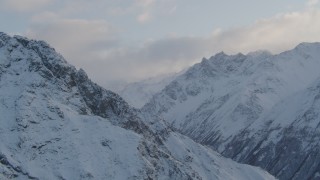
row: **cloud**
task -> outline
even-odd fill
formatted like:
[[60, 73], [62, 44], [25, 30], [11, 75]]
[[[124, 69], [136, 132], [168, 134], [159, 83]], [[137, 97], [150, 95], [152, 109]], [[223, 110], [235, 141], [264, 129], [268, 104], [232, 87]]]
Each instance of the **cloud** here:
[[154, 0], [136, 0], [136, 3], [140, 6], [145, 7], [149, 7], [153, 5], [156, 1]]
[[232, 53], [239, 52], [248, 52], [253, 50], [262, 49], [267, 49], [275, 53], [277, 53], [291, 48], [301, 42], [320, 41], [320, 34], [318, 33], [320, 30], [320, 13], [319, 9], [312, 9], [301, 12], [296, 12], [281, 14], [271, 18], [263, 20], [258, 21], [251, 26], [233, 29], [225, 31], [221, 31], [215, 34], [212, 38], [212, 45], [219, 45], [221, 50], [224, 50]]
[[[249, 26], [236, 28], [225, 30], [219, 29], [215, 30], [213, 34], [207, 37], [169, 37], [165, 39], [151, 41], [144, 44], [140, 47], [130, 48], [123, 48], [123, 49], [106, 53], [99, 58], [109, 60], [105, 62], [105, 66], [109, 62], [113, 62], [114, 68], [112, 72], [116, 77], [125, 79], [131, 81], [157, 75], [181, 70], [201, 60], [204, 56], [208, 57], [218, 52], [223, 51], [232, 54], [240, 52], [245, 53], [263, 49], [268, 50], [274, 53], [278, 53], [292, 48], [302, 42], [307, 42], [320, 41], [320, 11], [316, 9], [296, 12], [280, 14], [268, 19], [261, 20]], [[120, 70], [123, 69], [127, 73], [116, 73], [118, 72], [124, 72]]]
[[88, 70], [90, 74], [96, 79], [103, 79], [104, 76], [111, 76], [107, 71], [111, 68], [105, 63], [103, 68], [93, 69], [90, 68], [92, 63], [98, 63], [103, 60], [98, 57], [99, 52], [103, 51], [104, 52], [117, 47], [119, 42], [118, 39], [117, 29], [116, 29], [104, 20], [67, 19], [63, 18], [51, 13], [46, 13], [41, 16], [34, 17], [33, 22], [25, 34], [29, 38], [39, 39], [47, 41], [71, 63], [77, 66]]
[[141, 23], [145, 23], [149, 21], [150, 19], [151, 21], [151, 16], [149, 12], [145, 12], [141, 14], [137, 17], [137, 21]]
[[132, 9], [136, 9], [140, 12], [136, 18], [138, 22], [143, 24], [144, 23], [151, 21], [154, 17], [159, 16], [167, 16], [172, 14], [176, 12], [177, 9], [176, 0], [164, 0], [160, 1], [152, 0], [136, 0], [132, 7]]
[[53, 13], [47, 12], [33, 18], [33, 23], [25, 34], [31, 38], [46, 40], [71, 63], [79, 67], [84, 68], [93, 79], [108, 88], [113, 88], [108, 86], [114, 82], [130, 82], [142, 79], [148, 76], [152, 76], [180, 70], [180, 68], [185, 66], [185, 59], [192, 57], [198, 57], [198, 53], [194, 53], [196, 49], [201, 48], [200, 44], [196, 44], [197, 39], [187, 37], [177, 38], [171, 38], [154, 41], [150, 41], [146, 42], [140, 46], [123, 46], [122, 42], [118, 34], [118, 30], [105, 21], [101, 20], [65, 19]]
[[153, 9], [156, 3], [156, 1], [154, 0], [136, 0], [134, 4], [132, 5], [137, 9], [141, 9], [138, 11], [141, 11], [136, 18], [139, 23], [145, 23], [151, 20], [152, 18], [152, 13], [154, 9]]
[[46, 40], [55, 47], [65, 56], [67, 60], [76, 65], [85, 69], [94, 80], [108, 88], [111, 88], [112, 82], [131, 82], [158, 75], [179, 71], [199, 61], [204, 57], [208, 57], [220, 51], [224, 51], [228, 53], [246, 53], [257, 50], [264, 49], [277, 53], [292, 48], [301, 42], [307, 42], [320, 41], [320, 10], [316, 8], [307, 8], [303, 11], [279, 14], [273, 17], [255, 22], [249, 26], [239, 27], [225, 30], [221, 29], [214, 30], [212, 34], [206, 37], [183, 37], [171, 36], [166, 38], [155, 40], [151, 40], [139, 45], [134, 44], [130, 45], [124, 45], [117, 29], [104, 20], [95, 20], [65, 19], [50, 13], [44, 14], [34, 18], [34, 23], [30, 28], [27, 34], [31, 37]]
[[96, 20], [74, 19], [61, 18], [57, 15], [53, 13], [44, 13], [40, 15], [33, 18], [33, 22], [27, 31], [26, 35], [33, 38], [44, 39], [51, 43], [66, 54], [69, 55], [69, 51], [80, 51], [85, 50], [90, 51], [94, 49], [105, 48], [109, 46], [114, 46], [116, 42], [116, 29], [104, 20]]
[[308, 0], [307, 3], [307, 7], [313, 7], [319, 4], [319, 0]]
[[2, 0], [3, 6], [4, 8], [8, 8], [11, 10], [17, 11], [20, 12], [30, 12], [48, 5], [54, 1], [52, 0], [22, 0], [24, 1], [18, 0]]

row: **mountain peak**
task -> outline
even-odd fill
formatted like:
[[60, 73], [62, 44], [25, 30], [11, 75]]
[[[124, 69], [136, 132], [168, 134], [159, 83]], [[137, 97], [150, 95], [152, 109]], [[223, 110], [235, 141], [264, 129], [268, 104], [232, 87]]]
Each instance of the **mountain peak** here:
[[246, 55], [249, 57], [255, 58], [262, 57], [272, 56], [272, 53], [270, 51], [266, 50], [259, 50], [251, 52], [250, 52]]
[[[211, 150], [178, 133], [171, 131], [159, 117], [143, 113], [129, 106], [119, 95], [103, 88], [90, 80], [82, 68], [78, 71], [59, 54], [45, 42], [32, 40], [18, 36], [11, 37], [1, 32], [0, 37], [0, 175], [0, 179], [151, 179], [213, 179], [231, 179], [235, 177], [239, 179], [275, 179], [271, 176], [258, 168], [236, 163], [219, 155]], [[152, 120], [153, 124], [147, 122]]]
[[311, 51], [309, 50], [313, 51], [316, 50], [314, 51], [319, 51], [320, 49], [320, 42], [303, 42], [299, 44], [294, 48], [294, 50], [307, 51]]
[[211, 147], [224, 155], [237, 161], [262, 167], [280, 179], [318, 179], [320, 156], [314, 154], [320, 150], [320, 146], [315, 139], [320, 138], [318, 129], [320, 125], [319, 110], [320, 99], [318, 82], [312, 85], [313, 92], [307, 89], [320, 77], [320, 43], [301, 43], [296, 48], [277, 55], [273, 55], [265, 51], [258, 51], [247, 54], [227, 55], [222, 52], [211, 57], [209, 61], [203, 60], [201, 64], [196, 64], [157, 94], [145, 105], [144, 109], [151, 111], [155, 114], [163, 116], [172, 127], [195, 140]]
[[213, 56], [209, 59], [220, 59], [225, 57], [228, 56], [224, 51], [220, 51], [222, 52], [217, 53]]
[[316, 46], [320, 46], [320, 42], [303, 42], [299, 43], [296, 47], [309, 47]]

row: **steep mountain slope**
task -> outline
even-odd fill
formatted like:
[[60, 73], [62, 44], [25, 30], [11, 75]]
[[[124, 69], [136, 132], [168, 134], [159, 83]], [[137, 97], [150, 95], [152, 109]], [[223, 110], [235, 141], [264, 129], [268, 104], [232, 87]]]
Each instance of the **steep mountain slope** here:
[[152, 116], [142, 113], [132, 108], [118, 95], [102, 88], [91, 81], [83, 70], [77, 70], [70, 65], [45, 42], [31, 40], [18, 36], [12, 37], [0, 32], [0, 174], [0, 179], [141, 179], [274, 179], [269, 174], [262, 170], [251, 166], [238, 164], [231, 160], [222, 157], [218, 154], [169, 129], [159, 119], [153, 119], [155, 123], [149, 126], [143, 122]]
[[165, 87], [179, 75], [183, 73], [183, 70], [182, 72], [171, 74], [169, 74], [162, 76], [151, 78], [137, 82], [126, 85], [119, 93], [128, 103], [136, 108], [140, 108], [152, 98], [154, 94], [155, 94], [161, 90]]
[[320, 76], [320, 43], [302, 43], [292, 50], [275, 55], [263, 51], [251, 53], [247, 55], [240, 54], [228, 56], [222, 52], [208, 59], [203, 59], [201, 63], [195, 65], [184, 74], [180, 76], [157, 94], [143, 107], [143, 111], [162, 116], [174, 128], [198, 142], [209, 146], [226, 156], [240, 162], [260, 166], [281, 179], [319, 179], [320, 171], [319, 147], [317, 138], [319, 138], [317, 123], [320, 119], [317, 115], [317, 108], [313, 108], [314, 112], [305, 108], [304, 100], [308, 99], [310, 103], [314, 101], [315, 95], [299, 98], [296, 93], [308, 91], [309, 87], [318, 88], [314, 84]]

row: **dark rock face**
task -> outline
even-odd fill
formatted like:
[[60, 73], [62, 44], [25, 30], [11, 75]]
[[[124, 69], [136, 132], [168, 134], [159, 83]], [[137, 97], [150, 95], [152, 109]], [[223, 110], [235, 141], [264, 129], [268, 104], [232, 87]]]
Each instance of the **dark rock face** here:
[[[23, 37], [17, 36], [11, 37], [2, 33], [0, 35], [0, 48], [4, 46], [9, 48], [8, 55], [10, 60], [7, 62], [1, 62], [0, 67], [0, 80], [1, 74], [6, 72], [10, 67], [12, 62], [22, 61], [27, 65], [26, 70], [39, 74], [43, 79], [33, 82], [26, 94], [20, 97], [21, 101], [29, 101], [29, 104], [21, 104], [21, 106], [30, 105], [35, 98], [36, 90], [43, 89], [58, 88], [58, 91], [64, 93], [70, 93], [68, 98], [75, 97], [79, 98], [79, 103], [75, 105], [79, 110], [79, 114], [97, 116], [108, 119], [113, 124], [135, 132], [142, 135], [144, 140], [149, 143], [144, 147], [153, 146], [157, 147], [163, 145], [163, 140], [161, 136], [144, 123], [136, 109], [132, 108], [118, 95], [105, 89], [91, 81], [82, 69], [78, 70], [73, 66], [67, 63], [65, 59], [46, 43], [42, 41], [29, 40]], [[9, 163], [4, 155], [0, 155], [0, 162], [10, 173], [5, 176], [9, 178], [23, 175], [30, 179], [35, 179]], [[31, 118], [32, 112], [30, 114], [18, 116], [16, 120], [20, 127], [19, 131], [27, 132], [30, 127], [42, 123]], [[62, 120], [65, 118], [64, 114], [58, 107], [52, 106], [48, 106], [49, 111], [55, 113]], [[34, 145], [30, 148], [34, 151], [39, 151], [40, 155], [42, 152], [42, 148], [51, 143], [49, 141], [39, 145]], [[182, 172], [178, 167], [181, 178], [188, 176], [186, 172]], [[155, 152], [148, 151], [145, 155], [146, 159]], [[159, 171], [149, 174], [151, 178], [160, 173]], [[104, 146], [109, 146], [104, 140], [101, 144]], [[51, 117], [45, 117], [43, 120], [47, 118], [53, 120]], [[34, 96], [32, 99], [27, 96]], [[18, 146], [21, 147], [24, 141]], [[176, 163], [171, 162], [173, 166]], [[159, 167], [164, 164], [158, 164]], [[13, 70], [13, 72], [18, 73]]]
[[[71, 92], [72, 87], [76, 87], [79, 91], [81, 96], [86, 104], [87, 108], [83, 113], [87, 114], [90, 113], [105, 118], [116, 118], [120, 121], [137, 119], [135, 110], [128, 105], [120, 96], [110, 91], [106, 90], [100, 86], [94, 83], [89, 79], [84, 70], [80, 69], [79, 71], [73, 66], [68, 64], [65, 59], [46, 43], [42, 41], [29, 40], [20, 36], [14, 36], [15, 41], [5, 34], [1, 34], [2, 43], [14, 44], [10, 46], [17, 48], [21, 45], [21, 48], [27, 49], [35, 53], [35, 54], [28, 58], [29, 64], [29, 71], [37, 72], [43, 77], [49, 81], [59, 85], [63, 91]], [[33, 58], [31, 57], [37, 55], [38, 57]]]
[[[267, 141], [268, 137], [268, 133], [260, 142], [255, 139], [247, 139], [243, 140], [243, 137], [239, 136], [231, 141], [226, 147], [226, 149], [221, 153], [226, 156], [241, 162], [258, 166], [266, 170], [280, 179], [319, 179], [317, 173], [319, 170], [319, 147], [314, 138], [310, 138], [307, 142], [308, 135], [299, 133], [292, 130], [285, 130], [280, 141], [275, 144]], [[303, 145], [307, 143], [307, 146]]]
[[[319, 97], [319, 83], [317, 83], [305, 91], [295, 96], [295, 97], [303, 99], [307, 105], [301, 106], [297, 109], [295, 118], [290, 120], [290, 124], [286, 127], [282, 128], [279, 126], [272, 126], [272, 124], [280, 120], [278, 119], [272, 119], [265, 125], [264, 129], [257, 132], [248, 138], [247, 135], [250, 134], [250, 128], [232, 139], [226, 146], [225, 150], [222, 152], [225, 156], [230, 157], [240, 162], [246, 163], [262, 167], [280, 179], [319, 179], [320, 164], [319, 153], [320, 147], [319, 143], [320, 137], [320, 133], [318, 129], [320, 121], [318, 114], [320, 101], [317, 97]], [[284, 105], [290, 104], [293, 97], [291, 97], [275, 107], [276, 110], [279, 107], [281, 114], [287, 114], [288, 109]], [[275, 139], [279, 139], [275, 141], [270, 141], [270, 139]], [[285, 108], [280, 108], [282, 106]]]
[[77, 71], [75, 80], [78, 87], [82, 96], [83, 96], [86, 103], [90, 108], [94, 114], [105, 118], [112, 116], [123, 116], [128, 113], [129, 113], [129, 105], [118, 95], [110, 91], [106, 90], [101, 87], [90, 81], [85, 73], [81, 68], [78, 73]]

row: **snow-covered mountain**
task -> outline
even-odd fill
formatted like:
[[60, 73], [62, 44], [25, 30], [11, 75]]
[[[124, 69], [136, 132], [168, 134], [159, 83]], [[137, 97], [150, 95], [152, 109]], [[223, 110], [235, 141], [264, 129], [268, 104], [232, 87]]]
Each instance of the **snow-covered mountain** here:
[[182, 72], [176, 73], [163, 75], [152, 78], [148, 78], [148, 79], [128, 84], [121, 91], [120, 89], [119, 93], [123, 99], [124, 98], [128, 103], [136, 108], [140, 108], [152, 98], [156, 93], [160, 91], [165, 87], [179, 75], [183, 73], [185, 71], [180, 71]]
[[[45, 42], [31, 40], [18, 36], [11, 37], [0, 32], [0, 179], [57, 179], [61, 180], [70, 179], [223, 179], [274, 179], [271, 175], [258, 168], [247, 165], [239, 164], [216, 153], [210, 149], [200, 145], [186, 137], [170, 130], [157, 117], [142, 113], [131, 107], [118, 95], [99, 86], [91, 81], [83, 70], [78, 70], [73, 66], [69, 64]], [[143, 122], [154, 122], [151, 126], [147, 125]], [[156, 118], [151, 120], [145, 118]]]
[[318, 100], [320, 96], [320, 43], [303, 43], [291, 50], [275, 55], [265, 51], [260, 51], [247, 54], [226, 55], [222, 52], [208, 59], [203, 59], [201, 63], [195, 65], [186, 72], [178, 77], [150, 100], [142, 109], [143, 111], [162, 116], [174, 128], [198, 142], [209, 146], [226, 156], [240, 162], [262, 167], [280, 179], [320, 179], [320, 153], [319, 138], [320, 110]]

